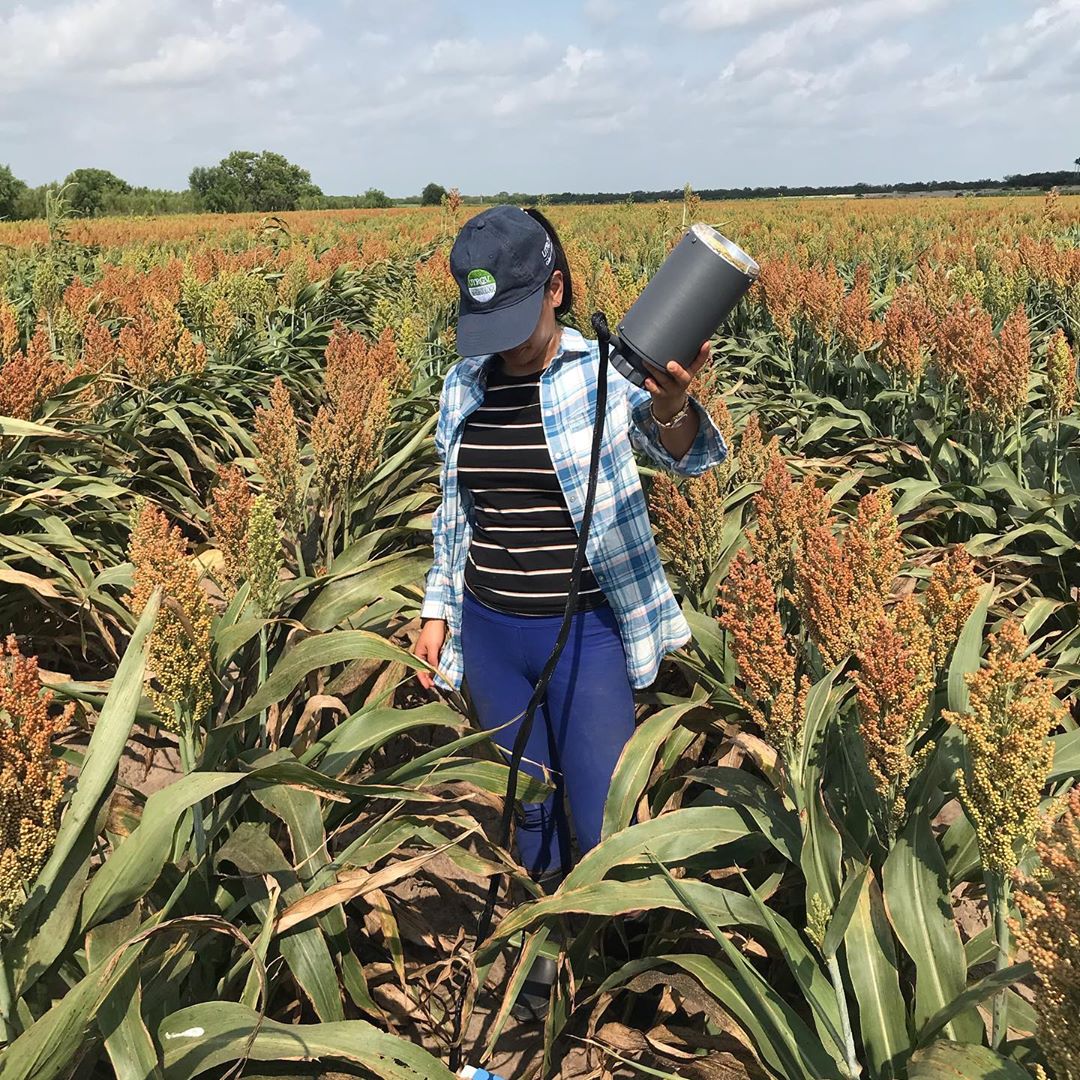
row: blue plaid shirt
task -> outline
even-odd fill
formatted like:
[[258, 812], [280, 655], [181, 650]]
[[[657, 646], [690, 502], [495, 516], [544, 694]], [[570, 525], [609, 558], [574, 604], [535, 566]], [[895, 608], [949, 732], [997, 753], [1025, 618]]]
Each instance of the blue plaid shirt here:
[[[663, 655], [689, 642], [692, 633], [669, 586], [657, 550], [633, 451], [634, 447], [674, 473], [697, 476], [724, 461], [728, 452], [720, 432], [702, 405], [690, 398], [699, 419], [699, 431], [689, 451], [678, 461], [666, 450], [650, 413], [651, 394], [611, 371], [594, 511], [586, 550], [587, 560], [617, 619], [625, 651], [630, 682], [637, 689], [654, 681]], [[437, 665], [446, 678], [436, 676], [437, 687], [460, 689], [463, 671], [460, 638], [465, 566], [472, 533], [472, 493], [460, 486], [456, 464], [466, 418], [484, 401], [487, 371], [493, 356], [466, 357], [453, 366], [444, 380], [435, 440], [440, 459], [442, 499], [432, 518], [434, 561], [427, 578], [421, 617], [445, 619], [449, 631]], [[540, 400], [545, 435], [557, 477], [576, 527], [580, 528], [587, 485], [599, 363], [599, 344], [566, 327], [558, 351], [540, 378]]]

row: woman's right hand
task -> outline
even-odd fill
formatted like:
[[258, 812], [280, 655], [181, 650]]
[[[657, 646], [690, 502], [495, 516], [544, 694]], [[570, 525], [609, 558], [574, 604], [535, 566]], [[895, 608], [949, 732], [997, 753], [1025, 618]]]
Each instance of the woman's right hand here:
[[[412, 651], [415, 656], [433, 666], [437, 666], [439, 657], [446, 637], [447, 627], [445, 620], [439, 619], [430, 619], [423, 624]], [[434, 683], [433, 676], [427, 671], [417, 671], [416, 676], [421, 685], [426, 689], [432, 689]]]

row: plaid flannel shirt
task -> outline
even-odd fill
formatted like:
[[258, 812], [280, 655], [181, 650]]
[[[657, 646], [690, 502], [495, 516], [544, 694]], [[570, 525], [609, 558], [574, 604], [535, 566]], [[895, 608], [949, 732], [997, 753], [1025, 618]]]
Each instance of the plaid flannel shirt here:
[[[699, 432], [687, 453], [678, 461], [665, 449], [650, 411], [651, 395], [622, 377], [609, 372], [607, 412], [592, 521], [586, 551], [588, 563], [616, 616], [626, 654], [629, 679], [634, 688], [647, 687], [655, 678], [663, 655], [689, 642], [692, 633], [668, 583], [657, 550], [633, 451], [636, 447], [669, 471], [688, 476], [699, 475], [724, 461], [728, 452], [722, 435], [704, 408], [691, 397], [690, 401], [699, 419]], [[435, 440], [441, 462], [441, 501], [432, 518], [434, 560], [426, 581], [421, 617], [445, 619], [449, 631], [437, 665], [450, 682], [436, 675], [437, 687], [460, 689], [463, 671], [460, 637], [465, 567], [472, 533], [472, 494], [460, 485], [456, 464], [466, 418], [484, 401], [488, 368], [493, 356], [465, 357], [452, 367], [444, 380]], [[576, 527], [580, 527], [586, 493], [599, 364], [599, 344], [566, 327], [558, 351], [540, 377], [540, 400], [545, 435], [555, 471]]]

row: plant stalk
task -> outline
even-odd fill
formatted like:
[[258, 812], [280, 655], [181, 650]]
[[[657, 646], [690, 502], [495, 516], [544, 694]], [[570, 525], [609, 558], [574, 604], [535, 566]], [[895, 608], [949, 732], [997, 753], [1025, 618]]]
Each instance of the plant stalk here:
[[[991, 890], [997, 951], [995, 966], [995, 970], [1000, 971], [1008, 967], [1010, 960], [1010, 939], [1008, 923], [1010, 892], [1008, 881], [995, 875], [996, 879]], [[993, 1008], [991, 1047], [995, 1050], [999, 1049], [1005, 1038], [1007, 1031], [1007, 1014], [1008, 1008], [1007, 989], [1002, 989], [995, 998]]]
[[1021, 434], [1022, 430], [1021, 419], [1021, 414], [1018, 410], [1015, 423], [1016, 429], [1016, 464], [1017, 482], [1020, 487], [1024, 487], [1023, 454], [1023, 448]]
[[847, 1073], [848, 1080], [858, 1080], [862, 1071], [856, 1053], [852, 1027], [838, 957], [834, 954], [827, 958], [827, 964], [837, 1003], [844, 1045]]
[[1058, 495], [1059, 475], [1059, 456], [1058, 451], [1060, 422], [1056, 417], [1051, 427], [1050, 467], [1051, 471], [1050, 491], [1053, 496]]
[[0, 937], [0, 1038], [4, 1045], [9, 1045], [14, 1039], [17, 1033], [14, 1024], [14, 1013], [12, 989], [10, 974], [2, 951], [3, 939]]
[[[190, 723], [184, 723], [182, 727], [179, 742], [181, 765], [184, 775], [188, 775], [194, 770], [196, 763], [196, 755], [194, 725]], [[207, 849], [202, 806], [200, 802], [192, 806], [194, 839], [197, 859], [201, 862], [205, 855]]]
[[[265, 624], [259, 629], [259, 650], [257, 690], [265, 684], [267, 677], [268, 659], [267, 655], [268, 635], [267, 628]], [[260, 714], [259, 720], [260, 742], [263, 746], [267, 744], [267, 732], [268, 710], [264, 708]]]

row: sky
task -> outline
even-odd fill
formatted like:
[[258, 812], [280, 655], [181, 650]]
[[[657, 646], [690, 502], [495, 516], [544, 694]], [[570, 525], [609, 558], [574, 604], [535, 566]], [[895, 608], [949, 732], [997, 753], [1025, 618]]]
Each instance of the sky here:
[[192, 166], [213, 164], [233, 149], [276, 150], [305, 167], [324, 192], [350, 195], [375, 186], [396, 197], [417, 193], [429, 180], [475, 194], [723, 187], [995, 178], [1014, 172], [1069, 168], [1080, 153], [1080, 0], [550, 0], [512, 3], [488, 0], [0, 0], [0, 160], [31, 185], [61, 178], [74, 167], [105, 167], [134, 184], [183, 189]]

